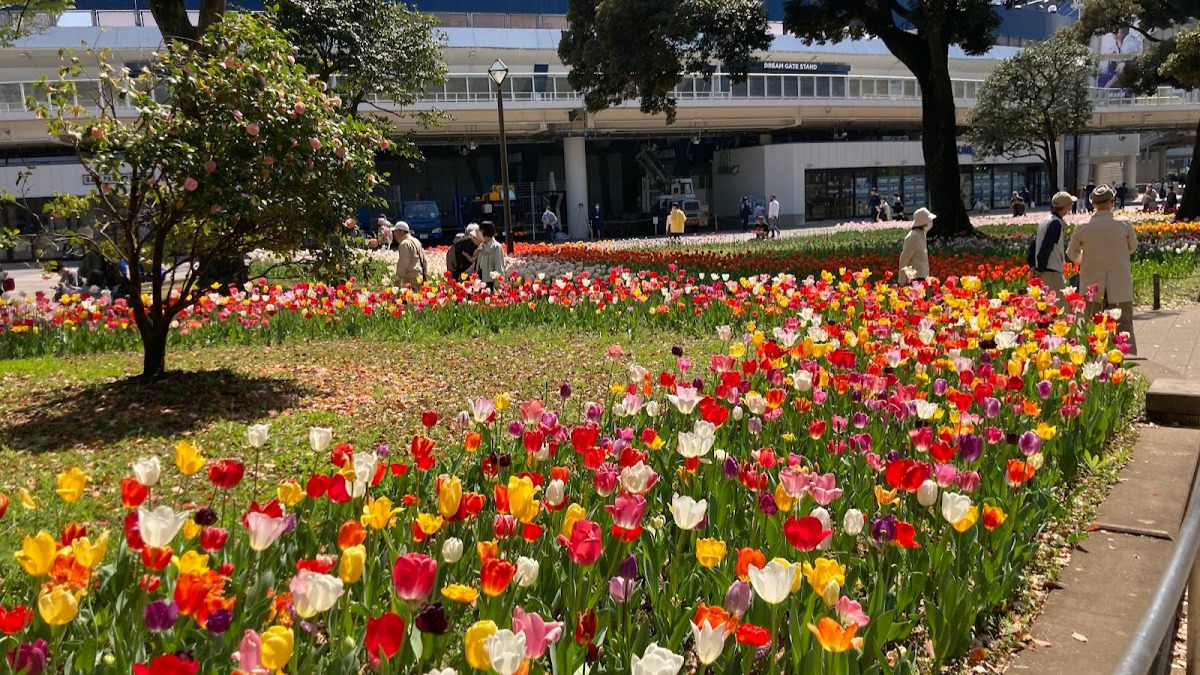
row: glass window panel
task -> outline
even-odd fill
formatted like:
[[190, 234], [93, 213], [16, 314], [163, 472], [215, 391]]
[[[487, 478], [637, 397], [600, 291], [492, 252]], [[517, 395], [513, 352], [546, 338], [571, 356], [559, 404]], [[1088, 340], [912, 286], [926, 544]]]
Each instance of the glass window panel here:
[[857, 79], [849, 79], [848, 84], [848, 98], [859, 98], [863, 95], [862, 88], [862, 82]]
[[471, 26], [476, 27], [502, 28], [506, 28], [508, 15], [500, 13], [472, 13], [470, 17]]
[[679, 98], [690, 99], [694, 97], [694, 92], [695, 88], [694, 81], [690, 78], [684, 78], [676, 87], [676, 94]]
[[842, 77], [831, 78], [831, 95], [836, 98], [846, 98], [846, 78]]
[[730, 88], [731, 96], [734, 98], [746, 98], [748, 93], [748, 82], [734, 83], [733, 84], [731, 78], [725, 78], [731, 82]]
[[813, 76], [800, 76], [800, 94], [801, 98], [813, 98], [815, 88]]
[[26, 97], [31, 97], [42, 103], [49, 103], [49, 95], [45, 88], [37, 83], [32, 82], [24, 83], [24, 93]]
[[729, 76], [725, 75], [719, 75], [717, 78], [717, 91], [723, 95], [728, 96], [731, 91], [731, 80]]
[[533, 84], [533, 77], [529, 76], [521, 76], [511, 75], [504, 81], [507, 86], [511, 82], [511, 89], [506, 86], [506, 93], [511, 90], [515, 100], [529, 100], [532, 98]]
[[0, 85], [0, 111], [7, 112], [19, 112], [25, 110], [24, 97], [21, 87], [19, 83], [4, 83]]
[[553, 29], [564, 30], [568, 28], [568, 23], [565, 15], [541, 15], [541, 20], [542, 28], [547, 29]]
[[916, 98], [916, 82], [913, 80], [903, 80], [904, 96], [906, 98], [912, 99]]
[[892, 98], [900, 98], [903, 94], [903, 89], [904, 81], [896, 79], [887, 80], [888, 85], [888, 96]]
[[103, 105], [100, 95], [99, 81], [86, 80], [84, 81], [76, 81], [76, 100], [78, 104], [90, 108], [97, 108]]
[[569, 99], [574, 97], [574, 91], [570, 84], [567, 76], [555, 76], [553, 79], [555, 95], [556, 98], [565, 98]]
[[[468, 84], [466, 76], [459, 75], [446, 78], [444, 99], [450, 101], [466, 100], [468, 93]], [[435, 98], [438, 98], [438, 92], [434, 89], [433, 94]]]
[[965, 83], [961, 81], [953, 81], [952, 84], [953, 90], [953, 94], [955, 98], [960, 99], [964, 98], [965, 94]]
[[759, 75], [752, 75], [749, 79], [749, 94], [751, 98], [761, 98], [765, 96], [766, 87], [765, 82], [766, 77]]
[[703, 76], [694, 79], [694, 86], [697, 97], [701, 97], [706, 98], [710, 97], [713, 90], [713, 78], [710, 76]]
[[98, 26], [105, 27], [132, 27], [137, 25], [137, 13], [129, 11], [113, 10], [115, 11], [100, 11], [96, 12], [96, 21]]
[[977, 90], [977, 82], [967, 82], [965, 89], [967, 99], [973, 100], [976, 98]]
[[821, 98], [828, 98], [830, 95], [830, 82], [828, 77], [815, 77], [816, 89], [816, 97]]
[[74, 10], [63, 12], [59, 17], [56, 23], [58, 27], [89, 27], [93, 26], [93, 21], [92, 12], [88, 11], [83, 11]]
[[788, 75], [783, 77], [783, 96], [786, 98], [798, 98], [799, 94], [799, 80], [797, 76]]
[[780, 98], [782, 95], [782, 76], [774, 75], [766, 77], [767, 83], [767, 96], [771, 98]]

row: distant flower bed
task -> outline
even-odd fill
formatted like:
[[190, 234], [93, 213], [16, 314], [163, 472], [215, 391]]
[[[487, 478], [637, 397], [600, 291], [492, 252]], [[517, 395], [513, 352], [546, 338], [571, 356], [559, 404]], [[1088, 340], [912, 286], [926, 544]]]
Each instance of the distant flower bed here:
[[[120, 484], [98, 487], [125, 508], [113, 530], [56, 517], [55, 501], [75, 502], [95, 487], [79, 467], [62, 471], [53, 490], [13, 495], [13, 507], [37, 510], [38, 522], [15, 555], [26, 575], [8, 580], [0, 620], [9, 664], [18, 672], [244, 673], [558, 673], [595, 672], [672, 675], [685, 671], [793, 674], [931, 672], [966, 651], [991, 610], [1011, 600], [1045, 523], [1060, 512], [1088, 454], [1096, 454], [1132, 398], [1114, 317], [1083, 320], [1084, 297], [1068, 293], [1064, 307], [1039, 301], [1039, 291], [985, 297], [976, 278], [902, 289], [848, 274], [803, 283], [764, 280], [688, 282], [639, 276], [545, 281], [556, 301], [595, 309], [601, 297], [646, 294], [697, 307], [724, 302], [786, 308], [759, 321], [717, 327], [718, 353], [676, 353], [672, 364], [652, 371], [613, 347], [609, 396], [581, 402], [564, 383], [553, 400], [515, 400], [492, 392], [420, 416], [423, 432], [361, 448], [338, 442], [338, 428], [310, 430], [311, 461], [246, 504], [226, 496], [275, 448], [301, 443], [251, 425], [243, 447], [201, 448], [181, 440], [171, 469], [155, 454], [136, 460]], [[258, 288], [207, 312], [230, 312], [268, 301], [326, 318], [346, 307], [399, 311], [398, 299], [370, 305], [371, 294], [315, 288], [256, 298]], [[185, 488], [209, 498], [184, 504], [176, 495]]]

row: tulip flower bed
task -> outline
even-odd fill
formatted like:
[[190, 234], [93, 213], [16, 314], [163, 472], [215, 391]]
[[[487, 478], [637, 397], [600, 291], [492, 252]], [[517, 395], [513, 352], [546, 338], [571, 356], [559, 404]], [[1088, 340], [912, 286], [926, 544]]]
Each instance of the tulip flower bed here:
[[[1063, 310], [1032, 293], [987, 298], [974, 278], [902, 290], [849, 275], [795, 287], [784, 312], [738, 330], [718, 326], [719, 354], [678, 353], [672, 367], [653, 373], [613, 349], [610, 395], [584, 402], [568, 387], [540, 400], [487, 395], [420, 416], [422, 432], [362, 447], [339, 441], [354, 421], [310, 431], [307, 439], [273, 437], [268, 426], [250, 425], [243, 445], [206, 448], [181, 440], [170, 469], [154, 454], [137, 459], [114, 492], [125, 508], [123, 525], [106, 532], [91, 523], [45, 519], [29, 530], [15, 558], [26, 574], [6, 580], [0, 643], [15, 671], [145, 673], [270, 672], [497, 673], [742, 673], [932, 673], [967, 649], [993, 609], [1012, 597], [1044, 525], [1059, 514], [1089, 455], [1097, 453], [1133, 398], [1113, 318], [1082, 319], [1083, 297], [1071, 293]], [[230, 498], [259, 459], [305, 442], [309, 458], [249, 504]], [[15, 494], [14, 504], [77, 502], [89, 487], [86, 472], [70, 467], [59, 474], [52, 494]]]

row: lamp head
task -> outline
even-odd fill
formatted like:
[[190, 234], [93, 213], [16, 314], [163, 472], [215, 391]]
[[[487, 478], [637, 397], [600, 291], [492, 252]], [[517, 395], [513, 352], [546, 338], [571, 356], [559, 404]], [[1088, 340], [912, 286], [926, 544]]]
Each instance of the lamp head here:
[[489, 77], [498, 85], [502, 85], [508, 74], [509, 70], [502, 60], [497, 59], [488, 70]]

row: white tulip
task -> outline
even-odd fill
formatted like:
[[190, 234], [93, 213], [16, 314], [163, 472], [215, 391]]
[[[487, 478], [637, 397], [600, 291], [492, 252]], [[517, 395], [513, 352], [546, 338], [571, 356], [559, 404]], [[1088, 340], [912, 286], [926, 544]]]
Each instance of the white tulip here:
[[845, 533], [852, 536], [856, 536], [861, 533], [864, 527], [864, 517], [862, 512], [857, 509], [851, 508], [845, 514], [843, 520], [843, 529]]
[[443, 669], [433, 669], [425, 675], [459, 675], [458, 671], [453, 668], [448, 667]]
[[311, 448], [316, 452], [324, 452], [330, 445], [332, 438], [332, 428], [310, 427], [309, 439]]
[[660, 415], [661, 411], [660, 405], [658, 401], [651, 401], [647, 403], [644, 409], [645, 413], [650, 417], [656, 417]]
[[144, 507], [139, 507], [138, 525], [143, 542], [149, 547], [162, 548], [168, 546], [178, 533], [190, 516], [190, 512], [186, 511], [175, 512], [171, 507], [163, 505], [151, 510]]
[[675, 494], [672, 499], [671, 512], [676, 525], [681, 529], [687, 531], [696, 529], [705, 518], [707, 507], [707, 501], [703, 499], [697, 502], [691, 497]]
[[546, 490], [544, 499], [547, 505], [556, 509], [563, 504], [566, 498], [565, 484], [562, 480], [556, 479], [550, 482]]
[[708, 666], [719, 658], [723, 650], [724, 644], [729, 634], [723, 625], [719, 627], [714, 627], [706, 621], [700, 627], [694, 623], [690, 624], [697, 656], [701, 664]]
[[718, 339], [727, 342], [732, 339], [732, 328], [727, 325], [723, 325], [716, 328]]
[[797, 391], [806, 392], [812, 389], [813, 375], [808, 371], [797, 371], [791, 375], [793, 386]]
[[917, 500], [921, 506], [928, 507], [936, 503], [938, 497], [939, 487], [935, 481], [927, 479], [918, 487], [917, 494]]
[[916, 399], [913, 403], [915, 404], [918, 417], [923, 420], [932, 420], [939, 410], [939, 405], [920, 399]]
[[140, 458], [134, 461], [132, 465], [132, 470], [137, 480], [143, 485], [148, 487], [152, 487], [160, 480], [161, 474], [161, 465], [160, 460], [156, 457], [151, 457], [147, 458]]
[[520, 556], [517, 560], [514, 578], [520, 587], [529, 587], [535, 584], [537, 581], [540, 569], [540, 564], [537, 560], [524, 556]]
[[310, 570], [301, 570], [290, 584], [290, 588], [296, 613], [302, 618], [309, 618], [332, 608], [343, 593], [343, 583], [341, 579], [330, 575], [317, 573]]
[[697, 388], [684, 385], [676, 385], [676, 394], [669, 394], [667, 397], [680, 413], [686, 415], [691, 414], [701, 398], [697, 396]]
[[249, 513], [246, 518], [249, 535], [249, 544], [252, 550], [259, 552], [266, 550], [280, 537], [287, 528], [287, 521], [283, 518], [275, 518], [260, 512]]
[[747, 408], [752, 414], [760, 416], [764, 414], [767, 408], [767, 401], [761, 396], [756, 393], [751, 393], [746, 396], [745, 401]]
[[677, 675], [684, 663], [683, 657], [657, 645], [657, 643], [651, 643], [646, 648], [642, 656], [632, 655], [631, 660], [631, 675]]
[[449, 564], [453, 564], [462, 558], [464, 550], [464, 546], [461, 539], [454, 537], [450, 537], [443, 543], [442, 550], [442, 557], [444, 561]]
[[795, 575], [791, 565], [782, 562], [778, 560], [772, 560], [761, 568], [751, 565], [748, 569], [751, 585], [756, 594], [767, 603], [774, 605], [782, 603], [789, 596]]
[[942, 494], [942, 514], [946, 521], [953, 525], [958, 523], [967, 517], [971, 506], [971, 500], [969, 496], [947, 492]]
[[636, 464], [625, 468], [620, 472], [619, 483], [624, 490], [633, 494], [643, 495], [654, 485], [659, 475], [651, 468], [640, 461]]
[[522, 632], [516, 633], [508, 629], [500, 629], [486, 639], [484, 645], [490, 659], [493, 669], [500, 675], [512, 675], [520, 669], [526, 654], [526, 635]]
[[250, 425], [247, 429], [247, 436], [248, 444], [253, 448], [259, 448], [263, 446], [269, 437], [269, 425], [263, 424]]

